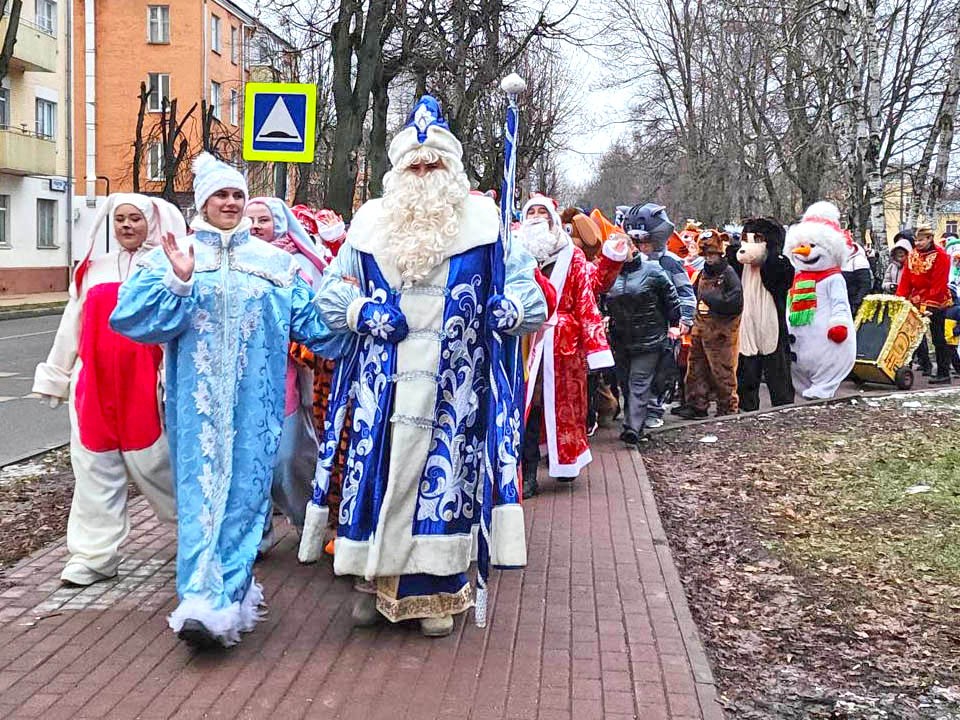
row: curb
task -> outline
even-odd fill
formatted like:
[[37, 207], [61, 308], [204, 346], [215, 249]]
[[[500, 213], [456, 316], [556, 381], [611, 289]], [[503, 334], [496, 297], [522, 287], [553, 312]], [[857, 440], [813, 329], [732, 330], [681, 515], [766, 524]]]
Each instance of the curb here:
[[47, 304], [14, 306], [7, 308], [0, 308], [0, 321], [32, 318], [55, 315], [60, 315], [66, 306], [67, 302], [57, 302]]
[[723, 720], [724, 712], [719, 702], [715, 679], [696, 624], [692, 618], [682, 582], [671, 551], [668, 539], [663, 527], [655, 496], [640, 452], [630, 451], [631, 462], [640, 487], [645, 516], [655, 545], [657, 558], [665, 583], [667, 595], [673, 608], [681, 634], [683, 646], [694, 677], [696, 694], [703, 720]]
[[[915, 395], [946, 390], [952, 387], [948, 385], [943, 387], [928, 387], [906, 391], [872, 390], [860, 391], [854, 394], [830, 398], [793, 403], [759, 410], [718, 417], [709, 417], [692, 420], [684, 420], [677, 423], [656, 428], [649, 428], [645, 431], [647, 436], [657, 435], [669, 432], [673, 432], [696, 426], [732, 422], [778, 413], [793, 411], [808, 408], [822, 407], [843, 404], [848, 404], [854, 401], [892, 397], [909, 397]], [[954, 389], [960, 389], [959, 385], [953, 385]]]
[[26, 454], [22, 456], [17, 456], [7, 461], [0, 462], [0, 470], [10, 466], [30, 461], [41, 457], [53, 451], [69, 447], [70, 442], [68, 441], [63, 443], [51, 445], [43, 449]]

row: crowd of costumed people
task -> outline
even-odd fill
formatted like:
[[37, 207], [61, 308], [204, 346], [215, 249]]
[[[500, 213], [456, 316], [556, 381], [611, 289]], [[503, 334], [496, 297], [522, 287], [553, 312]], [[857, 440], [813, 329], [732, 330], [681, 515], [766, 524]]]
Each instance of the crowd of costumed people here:
[[[492, 195], [472, 191], [463, 167], [462, 149], [433, 97], [423, 96], [390, 144], [383, 196], [361, 205], [348, 228], [339, 214], [249, 194], [243, 174], [204, 152], [192, 162], [196, 215], [187, 227], [178, 209], [157, 197], [112, 194], [99, 210], [50, 355], [37, 367], [34, 390], [52, 404], [69, 403], [74, 486], [62, 582], [80, 587], [116, 577], [128, 533], [127, 488], [134, 481], [160, 520], [176, 525], [177, 604], [167, 621], [181, 639], [199, 648], [233, 645], [263, 617], [265, 596], [254, 567], [274, 550], [278, 514], [298, 533], [301, 563], [332, 555], [334, 572], [354, 581], [353, 623], [414, 620], [431, 638], [447, 635], [476, 598], [467, 571], [479, 552], [494, 568], [526, 565], [523, 505], [540, 491], [538, 480], [572, 484], [592, 460], [590, 440], [599, 426], [620, 423], [621, 440], [634, 448], [671, 413], [685, 420], [759, 409], [763, 384], [773, 406], [833, 396], [856, 362], [855, 311], [874, 289], [904, 298], [928, 318], [937, 369], [931, 382], [949, 382], [960, 248], [956, 235], [935, 241], [929, 226], [897, 236], [889, 269], [876, 274], [872, 257], [841, 227], [838, 207], [816, 202], [790, 228], [767, 216], [716, 229], [688, 219], [679, 230], [661, 204], [619, 205], [612, 219], [535, 194], [526, 201], [507, 236]], [[492, 382], [505, 337], [522, 344], [517, 417], [498, 417]], [[93, 240], [109, 222], [118, 249], [99, 255]], [[485, 494], [489, 439], [497, 441], [494, 491]], [[925, 339], [914, 357], [921, 371], [933, 374]]]

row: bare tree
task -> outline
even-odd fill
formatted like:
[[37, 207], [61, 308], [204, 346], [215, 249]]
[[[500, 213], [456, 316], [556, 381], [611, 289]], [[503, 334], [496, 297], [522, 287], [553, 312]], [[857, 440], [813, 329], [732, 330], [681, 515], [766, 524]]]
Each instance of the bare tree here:
[[18, 31], [23, 2], [19, 0], [0, 0], [0, 16], [9, 15], [8, 28], [2, 40], [2, 46], [0, 46], [0, 82], [8, 75], [10, 59], [12, 59]]

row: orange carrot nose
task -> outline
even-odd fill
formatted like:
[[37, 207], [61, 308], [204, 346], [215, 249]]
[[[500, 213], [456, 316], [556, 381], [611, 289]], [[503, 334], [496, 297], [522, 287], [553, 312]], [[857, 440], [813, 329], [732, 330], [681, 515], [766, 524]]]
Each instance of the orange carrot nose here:
[[811, 247], [807, 245], [800, 245], [793, 250], [793, 254], [800, 255], [806, 257], [810, 255], [811, 251]]

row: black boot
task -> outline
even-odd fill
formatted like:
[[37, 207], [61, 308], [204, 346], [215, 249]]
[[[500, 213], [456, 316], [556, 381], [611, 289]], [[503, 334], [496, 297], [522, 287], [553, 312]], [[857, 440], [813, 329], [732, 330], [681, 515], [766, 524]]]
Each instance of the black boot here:
[[524, 462], [522, 468], [523, 481], [522, 483], [523, 499], [531, 498], [536, 495], [538, 491], [537, 476], [537, 464]]
[[186, 619], [178, 633], [178, 638], [197, 650], [209, 650], [223, 646], [201, 621], [193, 619]]
[[708, 414], [706, 410], [697, 410], [690, 406], [684, 406], [671, 411], [674, 415], [683, 419], [691, 420], [696, 419], [706, 418]]

